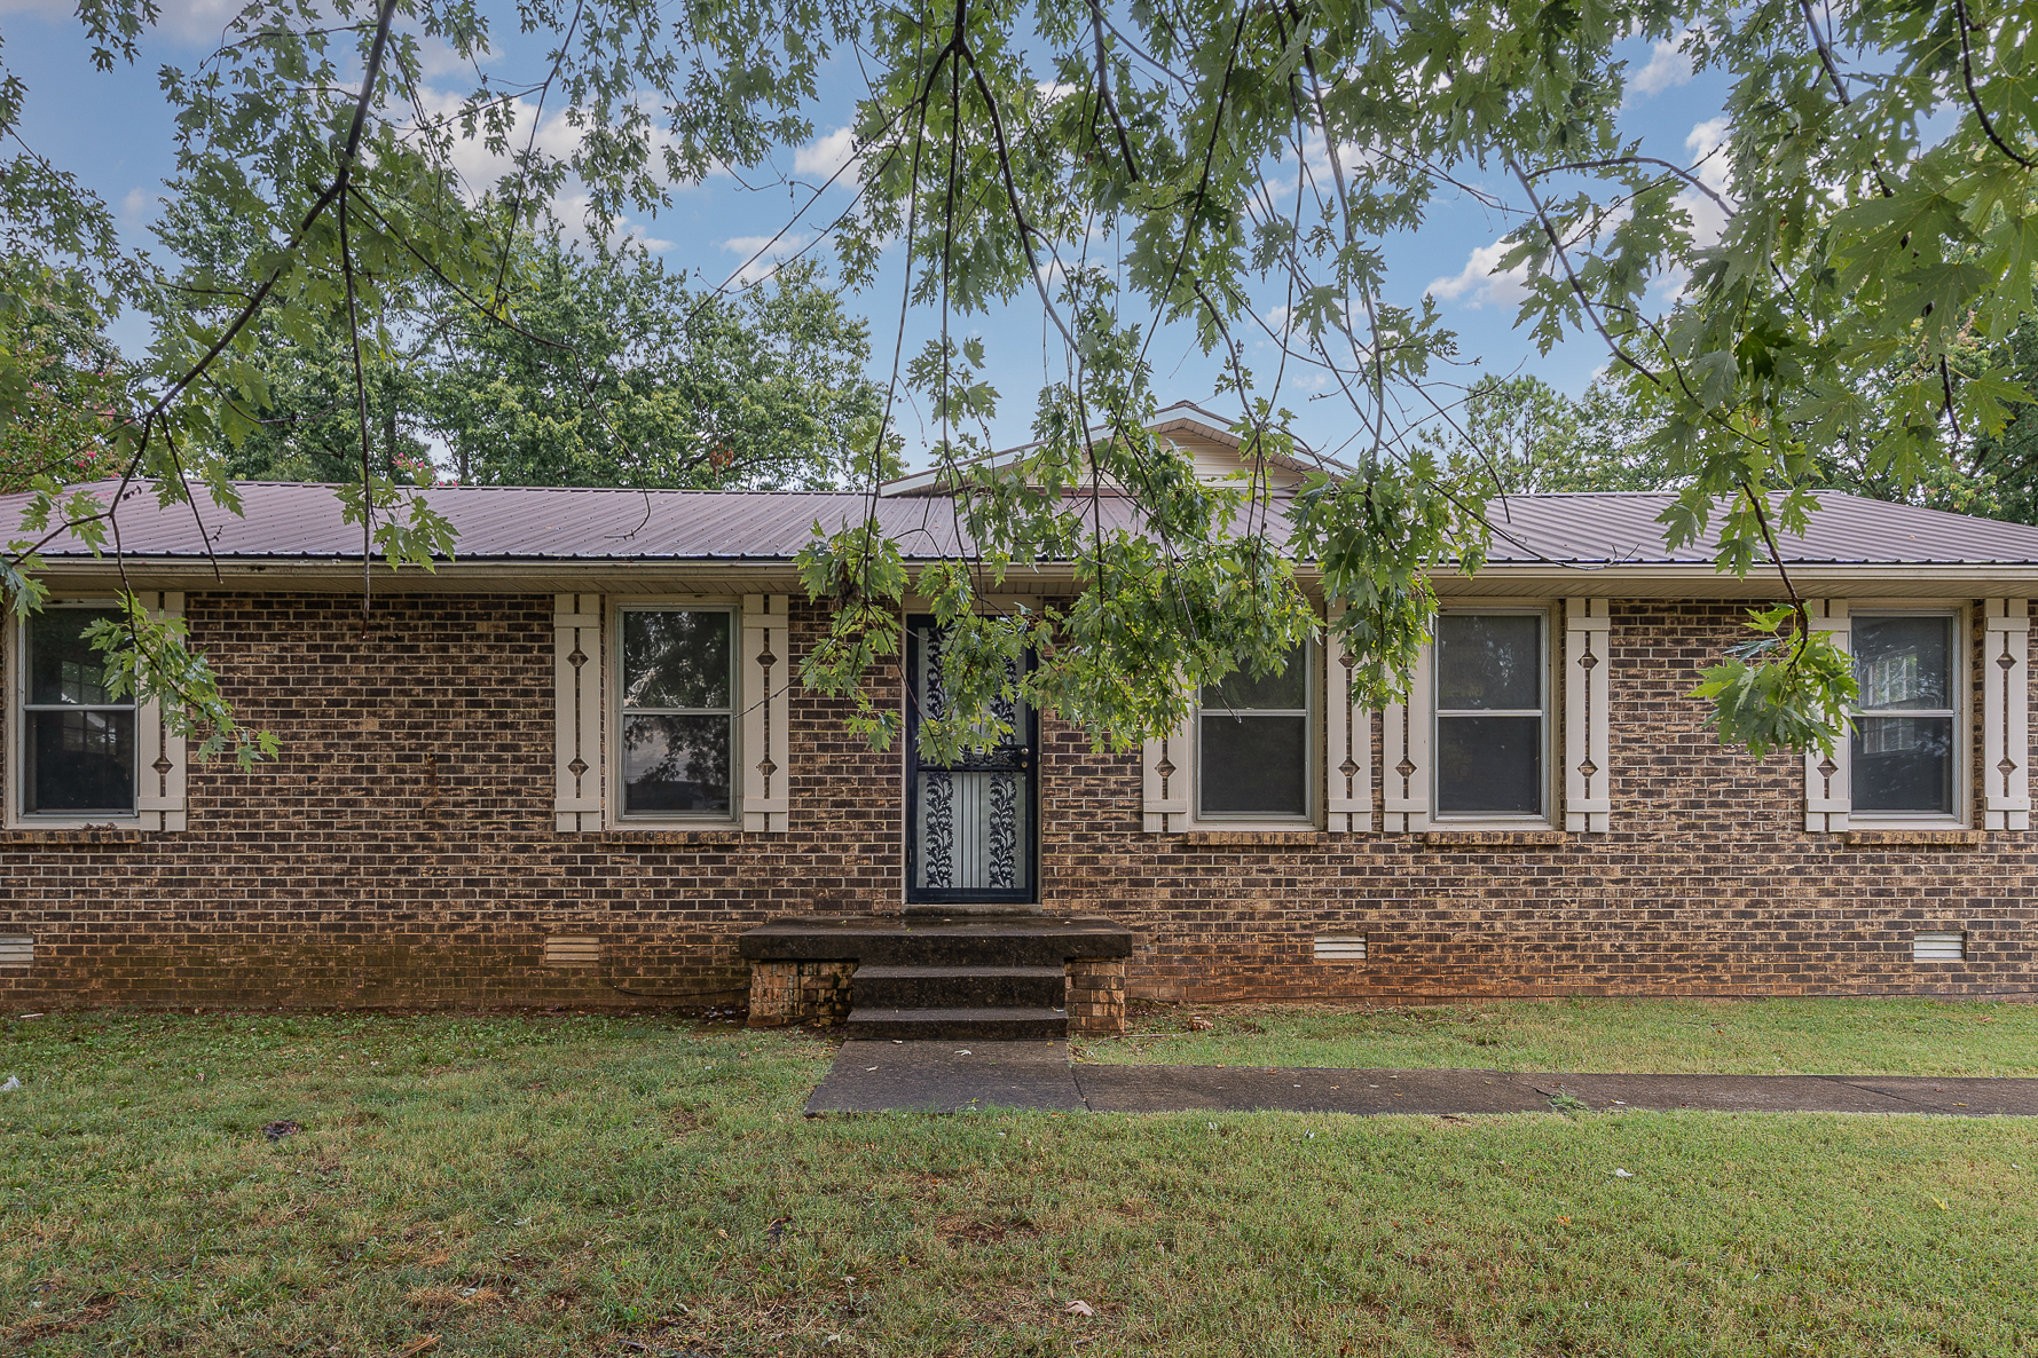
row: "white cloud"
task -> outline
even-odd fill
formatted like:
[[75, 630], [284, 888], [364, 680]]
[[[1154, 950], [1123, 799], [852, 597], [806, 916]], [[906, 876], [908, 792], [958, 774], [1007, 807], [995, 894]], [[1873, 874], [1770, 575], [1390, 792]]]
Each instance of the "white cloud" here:
[[535, 139], [530, 129], [539, 112], [534, 101], [519, 98], [503, 106], [510, 124], [502, 151], [487, 145], [487, 124], [478, 122], [473, 136], [465, 135], [460, 119], [465, 100], [464, 95], [427, 86], [419, 90], [418, 103], [422, 116], [417, 122], [452, 135], [451, 165], [470, 196], [479, 198], [512, 172], [516, 157], [529, 143], [536, 154], [549, 158], [569, 157], [581, 143], [583, 130], [574, 126], [563, 111], [555, 111], [538, 122]]
[[[1724, 197], [1731, 188], [1727, 143], [1730, 127], [1728, 119], [1722, 116], [1697, 123], [1686, 138], [1686, 149], [1693, 163], [1695, 175], [1702, 184]], [[1691, 216], [1694, 243], [1702, 247], [1716, 243], [1724, 232], [1728, 214], [1712, 197], [1694, 187], [1688, 186], [1679, 193], [1676, 202]]]
[[1510, 247], [1504, 242], [1495, 242], [1472, 250], [1465, 265], [1456, 275], [1436, 278], [1424, 290], [1437, 301], [1459, 301], [1472, 308], [1490, 305], [1516, 307], [1528, 294], [1526, 265], [1518, 265], [1496, 273], [1500, 261]]
[[[458, 72], [473, 73], [473, 62], [459, 54], [452, 45], [439, 36], [427, 35], [419, 40], [418, 47], [421, 72], [426, 79], [435, 79], [441, 76]], [[477, 55], [477, 59], [485, 59], [491, 54], [486, 49]]]
[[1691, 59], [1681, 48], [1681, 43], [1666, 40], [1654, 43], [1648, 62], [1628, 80], [1627, 89], [1646, 98], [1688, 84], [1696, 74]]
[[769, 279], [781, 264], [804, 249], [814, 239], [808, 232], [790, 232], [780, 236], [748, 235], [726, 238], [720, 243], [723, 249], [742, 258], [731, 278], [740, 285], [747, 287]]
[[[1337, 171], [1341, 170], [1348, 180], [1362, 171], [1371, 169], [1381, 162], [1378, 150], [1352, 142], [1341, 143], [1338, 148], [1337, 166], [1333, 167], [1327, 142], [1319, 136], [1304, 144], [1304, 162], [1307, 167], [1310, 181], [1316, 192], [1327, 195], [1334, 192]], [[1293, 154], [1284, 154], [1275, 160], [1276, 172], [1265, 179], [1266, 190], [1277, 198], [1287, 198], [1295, 193], [1299, 176], [1294, 171]]]
[[[246, 0], [173, 0], [161, 7], [161, 12], [153, 27], [165, 36], [183, 45], [217, 46], [230, 23], [246, 6]], [[24, 14], [55, 22], [74, 23], [79, 0], [0, 0], [0, 15]]]
[[845, 178], [853, 178], [856, 172], [852, 167], [857, 158], [854, 132], [853, 128], [846, 126], [825, 134], [794, 152], [794, 173], [825, 181], [842, 172]]
[[131, 228], [139, 228], [146, 224], [156, 205], [158, 194], [140, 186], [129, 189], [121, 201], [120, 214], [123, 224]]
[[[488, 146], [486, 122], [478, 123], [474, 135], [466, 136], [460, 118], [465, 96], [425, 85], [419, 89], [417, 102], [422, 116], [412, 120], [452, 136], [449, 163], [470, 201], [475, 201], [497, 187], [511, 172], [527, 145], [541, 159], [560, 160], [570, 157], [579, 147], [586, 133], [564, 111], [554, 110], [537, 121], [535, 138], [530, 130], [539, 113], [535, 101], [520, 98], [503, 106], [511, 122], [501, 151]], [[571, 245], [588, 243], [587, 211], [592, 197], [577, 179], [569, 179], [552, 198], [550, 205]], [[611, 242], [633, 241], [655, 252], [669, 249], [673, 242], [648, 235], [642, 225], [625, 219], [615, 223]]]

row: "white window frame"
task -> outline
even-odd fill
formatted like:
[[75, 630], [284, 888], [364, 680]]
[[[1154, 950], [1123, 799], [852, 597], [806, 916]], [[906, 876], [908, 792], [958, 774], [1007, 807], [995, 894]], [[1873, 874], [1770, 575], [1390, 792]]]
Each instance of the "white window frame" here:
[[[1845, 763], [1848, 798], [1847, 827], [1861, 829], [1968, 829], [1972, 822], [1972, 675], [1968, 610], [1964, 604], [1944, 604], [1891, 602], [1851, 606], [1846, 621], [1849, 656], [1853, 655], [1852, 633], [1856, 624], [1865, 619], [1912, 617], [1947, 618], [1953, 622], [1948, 680], [1951, 709], [1863, 710], [1851, 704], [1848, 710], [1849, 726], [1836, 744], [1836, 759]], [[1952, 812], [1860, 812], [1853, 807], [1853, 746], [1858, 730], [1858, 717], [1903, 716], [1951, 717], [1953, 727]]]
[[[186, 797], [185, 736], [168, 728], [158, 697], [134, 704], [136, 757], [134, 807], [126, 813], [25, 812], [25, 731], [28, 709], [27, 629], [10, 616], [0, 626], [0, 670], [4, 670], [4, 731], [0, 731], [7, 769], [1, 818], [8, 829], [55, 830], [110, 826], [154, 832], [179, 832], [187, 828]], [[185, 606], [182, 593], [142, 590], [135, 595], [143, 607], [158, 617], [182, 617]], [[48, 601], [45, 610], [81, 608], [118, 611], [120, 600], [109, 596], [82, 596]]]
[[[1455, 604], [1438, 609], [1439, 624], [1445, 616], [1526, 616], [1538, 619], [1538, 672], [1541, 677], [1541, 705], [1539, 709], [1442, 709], [1438, 694], [1442, 676], [1440, 658], [1434, 641], [1430, 644], [1431, 662], [1421, 680], [1427, 685], [1425, 723], [1432, 764], [1428, 770], [1429, 822], [1439, 829], [1540, 829], [1554, 826], [1558, 799], [1554, 760], [1557, 713], [1554, 699], [1557, 686], [1551, 640], [1552, 618], [1549, 606], [1523, 606]], [[1442, 719], [1460, 716], [1506, 717], [1537, 716], [1540, 720], [1541, 809], [1535, 814], [1503, 815], [1485, 812], [1449, 812], [1441, 808], [1440, 787], [1434, 752], [1440, 748], [1439, 730]]]
[[[21, 828], [70, 828], [109, 824], [132, 825], [141, 823], [143, 705], [132, 700], [123, 704], [66, 705], [30, 703], [29, 625], [14, 623], [8, 646], [11, 681], [8, 686], [8, 822]], [[26, 761], [28, 721], [32, 712], [60, 710], [121, 710], [133, 711], [135, 762], [132, 780], [135, 804], [124, 811], [107, 810], [88, 812], [32, 812], [27, 809], [29, 777]], [[43, 613], [86, 610], [119, 613], [119, 600], [111, 598], [80, 598], [50, 601], [44, 606]]]
[[[1305, 667], [1305, 707], [1301, 709], [1205, 708], [1199, 699], [1189, 718], [1191, 760], [1193, 764], [1189, 802], [1195, 825], [1228, 830], [1288, 830], [1317, 828], [1321, 822], [1323, 801], [1322, 778], [1324, 734], [1323, 715], [1324, 701], [1323, 648], [1314, 638], [1302, 643]], [[1265, 812], [1208, 812], [1203, 809], [1203, 724], [1208, 715], [1222, 719], [1234, 715], [1303, 716], [1305, 724], [1304, 742], [1306, 766], [1304, 772], [1305, 810], [1300, 816]]]
[[[606, 631], [607, 651], [613, 662], [605, 679], [606, 729], [612, 735], [604, 744], [605, 779], [610, 825], [617, 828], [653, 828], [666, 827], [737, 828], [743, 824], [745, 785], [743, 762], [746, 693], [743, 678], [744, 617], [741, 600], [730, 598], [632, 598], [611, 603]], [[623, 701], [626, 667], [623, 643], [624, 619], [630, 612], [716, 612], [729, 617], [729, 705], [727, 709], [627, 709], [627, 715], [710, 715], [726, 717], [730, 725], [730, 805], [727, 812], [624, 812], [622, 731], [626, 711]]]

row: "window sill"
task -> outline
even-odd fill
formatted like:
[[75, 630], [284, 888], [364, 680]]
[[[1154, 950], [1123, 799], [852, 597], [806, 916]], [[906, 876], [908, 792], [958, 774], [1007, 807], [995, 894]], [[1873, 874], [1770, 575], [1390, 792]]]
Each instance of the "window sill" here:
[[559, 832], [563, 839], [619, 845], [694, 844], [734, 844], [751, 837], [740, 822], [716, 820], [712, 821], [639, 821], [610, 822], [595, 830]]
[[1865, 828], [1842, 831], [1839, 836], [1841, 843], [1848, 847], [1892, 847], [1979, 848], [1985, 841], [1984, 831], [1963, 827], [1914, 827], [1910, 828]]
[[1529, 848], [1562, 846], [1569, 838], [1567, 831], [1549, 827], [1526, 827], [1513, 829], [1464, 827], [1460, 828], [1434, 828], [1420, 833], [1419, 839], [1424, 845], [1442, 848], [1467, 847], [1502, 848]]
[[1184, 848], [1264, 845], [1289, 846], [1327, 842], [1329, 835], [1319, 827], [1308, 824], [1298, 824], [1291, 826], [1246, 828], [1201, 828], [1186, 831], [1170, 836]]
[[93, 844], [141, 842], [168, 832], [146, 828], [135, 822], [46, 822], [20, 821], [8, 825], [0, 833], [0, 841], [15, 843], [54, 844]]

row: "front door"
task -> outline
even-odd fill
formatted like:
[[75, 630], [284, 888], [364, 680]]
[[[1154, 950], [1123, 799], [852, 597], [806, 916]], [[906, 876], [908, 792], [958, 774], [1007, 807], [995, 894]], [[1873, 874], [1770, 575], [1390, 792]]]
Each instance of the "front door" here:
[[918, 725], [923, 716], [939, 716], [947, 707], [942, 680], [942, 634], [931, 618], [909, 618], [907, 639], [906, 826], [908, 845], [907, 903], [912, 904], [1027, 904], [1035, 901], [1037, 864], [1037, 717], [1025, 704], [999, 711], [1013, 730], [996, 749], [947, 766], [922, 763], [917, 754]]

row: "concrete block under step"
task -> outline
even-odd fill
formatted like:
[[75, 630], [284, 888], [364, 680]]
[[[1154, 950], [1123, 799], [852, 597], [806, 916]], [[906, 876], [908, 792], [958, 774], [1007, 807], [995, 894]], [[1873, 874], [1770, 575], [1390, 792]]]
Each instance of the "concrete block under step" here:
[[1065, 969], [1059, 965], [926, 966], [867, 964], [858, 967], [851, 980], [855, 1007], [886, 1008], [1031, 1007], [1060, 1008], [1065, 998]]
[[1066, 1037], [1068, 1015], [1059, 1007], [1031, 1006], [991, 1006], [884, 1008], [858, 1005], [849, 1015], [843, 1034], [847, 1040], [893, 1040], [986, 1041]]

